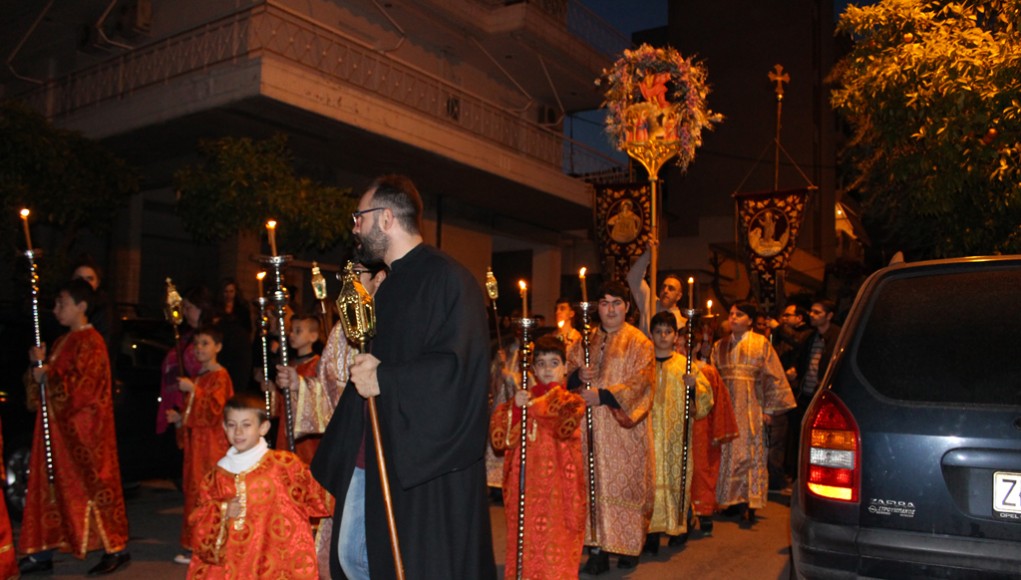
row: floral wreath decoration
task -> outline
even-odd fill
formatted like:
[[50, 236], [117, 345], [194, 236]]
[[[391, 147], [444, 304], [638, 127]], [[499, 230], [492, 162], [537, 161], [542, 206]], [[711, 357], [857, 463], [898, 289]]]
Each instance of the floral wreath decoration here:
[[603, 106], [607, 107], [606, 131], [621, 149], [627, 150], [629, 146], [658, 145], [677, 155], [677, 165], [684, 171], [693, 159], [696, 150], [702, 143], [702, 131], [723, 120], [723, 115], [710, 111], [706, 101], [710, 90], [705, 66], [691, 58], [685, 58], [673, 47], [657, 48], [644, 44], [633, 50], [624, 50], [621, 57], [594, 82], [598, 86], [605, 86]]

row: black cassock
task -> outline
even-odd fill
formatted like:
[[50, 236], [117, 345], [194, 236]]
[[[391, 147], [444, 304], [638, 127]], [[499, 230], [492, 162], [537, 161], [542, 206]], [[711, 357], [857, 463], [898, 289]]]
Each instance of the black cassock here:
[[[488, 429], [487, 396], [490, 357], [486, 307], [481, 289], [468, 270], [440, 250], [421, 244], [393, 263], [390, 273], [375, 295], [377, 333], [370, 350], [381, 362], [377, 372], [380, 389], [377, 405], [403, 562], [407, 579], [484, 579], [496, 577], [483, 458]], [[311, 466], [314, 477], [336, 497], [334, 530], [339, 532], [343, 505], [363, 434], [365, 438], [366, 528], [370, 572], [373, 580], [395, 576], [373, 438], [368, 423], [366, 402], [350, 383], [345, 389]], [[331, 550], [331, 578], [344, 578], [334, 546]]]

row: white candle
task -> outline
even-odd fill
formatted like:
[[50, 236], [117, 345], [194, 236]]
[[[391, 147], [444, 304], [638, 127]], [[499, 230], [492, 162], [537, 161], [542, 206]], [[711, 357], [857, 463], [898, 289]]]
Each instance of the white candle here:
[[25, 209], [20, 210], [20, 214], [23, 224], [26, 242], [28, 251], [33, 249], [28, 221], [28, 217], [31, 210]]
[[520, 280], [519, 283], [520, 290], [520, 294], [522, 299], [522, 318], [528, 318], [528, 316], [527, 284], [524, 280]]
[[264, 295], [263, 281], [266, 275], [266, 271], [258, 272], [256, 276], [258, 285], [258, 296], [261, 297]]
[[689, 277], [688, 282], [688, 308], [689, 310], [693, 309], [694, 299], [694, 277]]
[[270, 220], [266, 222], [266, 226], [268, 233], [268, 238], [272, 256], [277, 256], [277, 252], [275, 236], [275, 231], [277, 223], [275, 220]]
[[587, 269], [584, 267], [582, 267], [579, 272], [579, 278], [581, 289], [582, 302], [588, 302], [587, 297], [586, 273]]

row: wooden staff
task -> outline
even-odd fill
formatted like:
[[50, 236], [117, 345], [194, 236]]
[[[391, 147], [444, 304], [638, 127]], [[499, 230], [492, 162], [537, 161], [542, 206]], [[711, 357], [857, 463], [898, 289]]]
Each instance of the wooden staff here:
[[[341, 292], [337, 299], [337, 306], [344, 332], [349, 341], [356, 341], [360, 352], [367, 352], [367, 342], [375, 335], [375, 319], [373, 298], [365, 289], [354, 272], [354, 263], [349, 261], [345, 267]], [[381, 484], [397, 580], [404, 580], [405, 574], [399, 544], [387, 469], [386, 465], [375, 397], [367, 398], [370, 422], [375, 445], [376, 456]]]
[[[42, 347], [39, 311], [39, 279], [38, 268], [34, 258], [40, 253], [32, 247], [28, 219], [30, 213], [29, 209], [21, 209], [20, 214], [23, 223], [27, 247], [25, 253], [30, 269], [31, 291], [31, 299], [34, 346], [38, 348]], [[53, 459], [52, 440], [45, 375], [39, 384], [40, 394], [40, 400], [39, 404], [41, 416], [47, 480], [51, 487], [55, 481], [55, 472]], [[34, 361], [33, 366], [37, 368], [44, 366], [44, 360]]]
[[[516, 579], [521, 580], [523, 576], [524, 530], [526, 495], [527, 441], [528, 404], [521, 407], [521, 421], [519, 469], [518, 519], [517, 524], [516, 566]], [[518, 320], [522, 330], [521, 361], [521, 390], [528, 392], [528, 375], [530, 367], [530, 356], [531, 351], [530, 336], [530, 328], [536, 324], [536, 319], [524, 317]]]

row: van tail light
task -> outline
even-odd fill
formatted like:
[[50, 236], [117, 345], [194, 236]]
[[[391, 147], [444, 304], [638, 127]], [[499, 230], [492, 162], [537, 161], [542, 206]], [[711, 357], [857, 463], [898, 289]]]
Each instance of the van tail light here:
[[860, 431], [851, 413], [837, 396], [827, 390], [822, 393], [810, 407], [805, 421], [802, 442], [802, 479], [810, 493], [823, 498], [851, 502], [858, 502], [861, 476], [860, 457]]

